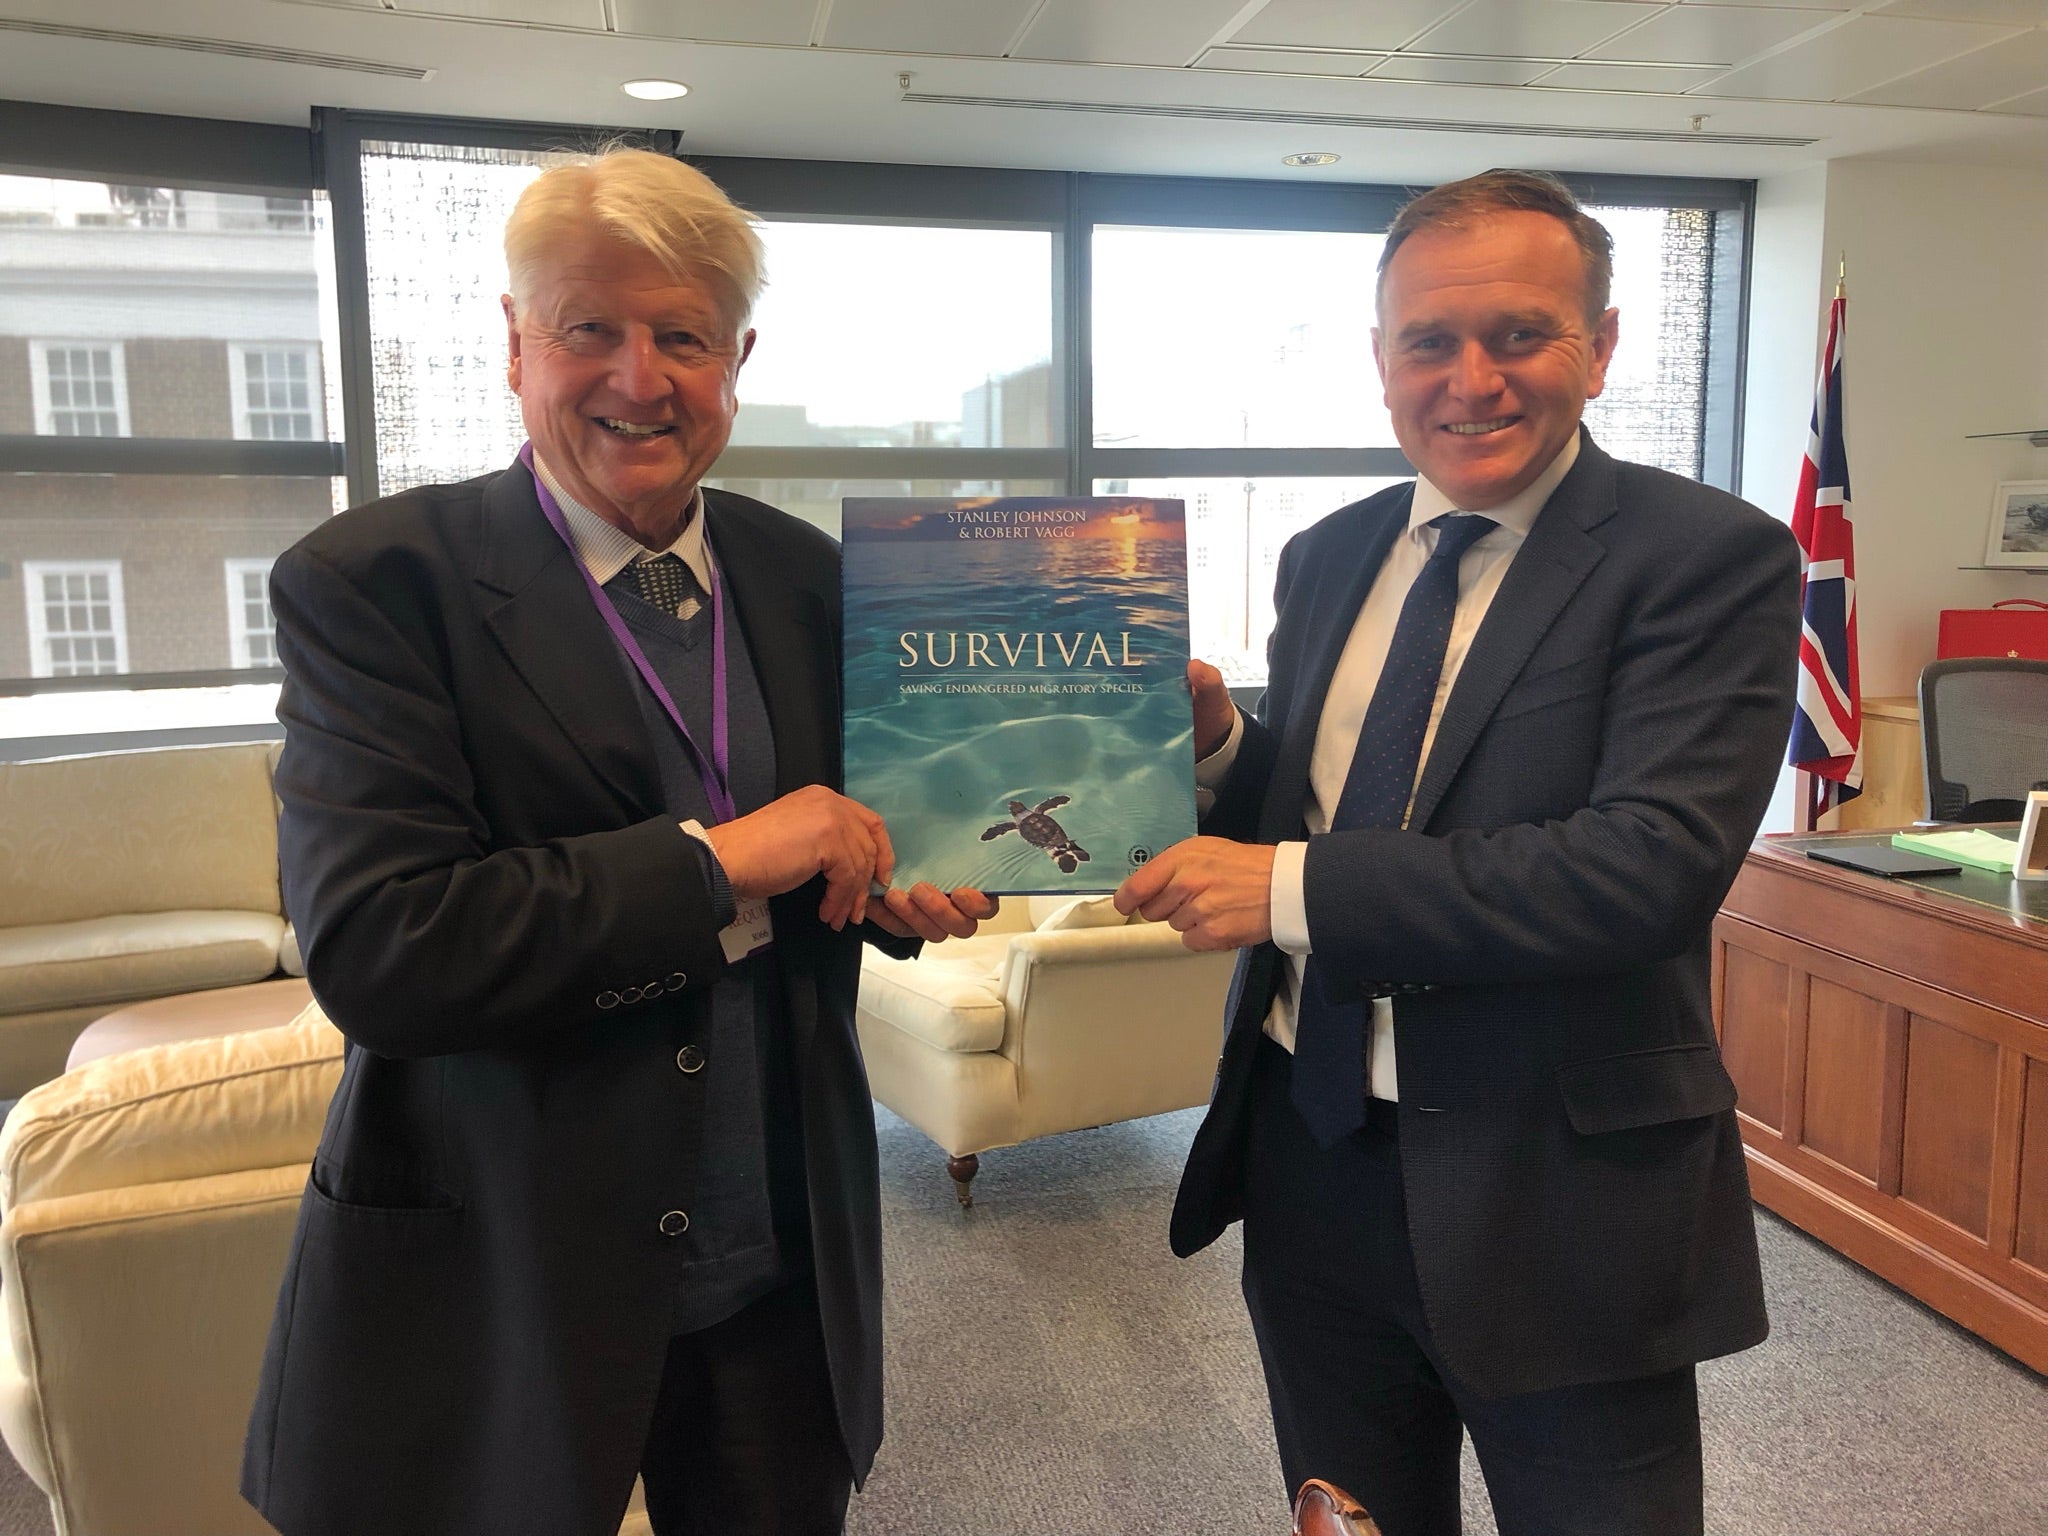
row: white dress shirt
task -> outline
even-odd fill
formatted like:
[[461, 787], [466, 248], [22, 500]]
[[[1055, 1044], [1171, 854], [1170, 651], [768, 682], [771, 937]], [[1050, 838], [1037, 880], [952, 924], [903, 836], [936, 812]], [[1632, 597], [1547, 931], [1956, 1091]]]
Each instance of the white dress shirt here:
[[563, 487], [536, 451], [533, 461], [536, 472], [563, 512], [576, 555], [601, 587], [619, 574], [628, 564], [655, 559], [664, 554], [675, 554], [690, 570], [703, 591], [710, 592], [710, 559], [704, 528], [704, 507], [701, 489], [694, 490], [690, 511], [679, 537], [665, 550], [653, 551], [573, 497]]
[[[1406, 530], [1392, 545], [1356, 618], [1323, 703], [1309, 771], [1310, 798], [1303, 817], [1312, 836], [1327, 832], [1346, 780], [1364, 718], [1383, 669], [1409, 588], [1428, 560], [1438, 537], [1431, 520], [1459, 509], [1428, 480], [1418, 477]], [[1576, 433], [1536, 481], [1505, 503], [1482, 512], [1501, 526], [1475, 541], [1460, 559], [1453, 624], [1418, 763], [1418, 782], [1464, 657], [1510, 565], [1547, 500], [1578, 457]], [[1269, 911], [1275, 944], [1289, 955], [1289, 966], [1264, 1023], [1264, 1032], [1292, 1052], [1295, 1035], [1295, 1001], [1314, 942], [1302, 883], [1307, 842], [1289, 841], [1276, 846]], [[1375, 999], [1367, 1053], [1370, 1094], [1378, 1099], [1397, 1100], [1393, 998]], [[1235, 759], [1243, 728], [1240, 717], [1223, 747], [1197, 765], [1197, 779], [1205, 790], [1220, 787]]]

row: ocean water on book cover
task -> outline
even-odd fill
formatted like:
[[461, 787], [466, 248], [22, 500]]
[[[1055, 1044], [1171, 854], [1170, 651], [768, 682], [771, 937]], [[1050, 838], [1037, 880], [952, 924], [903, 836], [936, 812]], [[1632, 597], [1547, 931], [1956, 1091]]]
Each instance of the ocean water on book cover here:
[[1089, 498], [854, 498], [844, 501], [845, 792], [884, 817], [896, 856], [895, 886], [929, 880], [943, 890], [969, 885], [996, 894], [1110, 891], [1155, 853], [1194, 833], [1192, 718], [1185, 680], [1188, 649], [1185, 515], [1180, 501], [1094, 496]]

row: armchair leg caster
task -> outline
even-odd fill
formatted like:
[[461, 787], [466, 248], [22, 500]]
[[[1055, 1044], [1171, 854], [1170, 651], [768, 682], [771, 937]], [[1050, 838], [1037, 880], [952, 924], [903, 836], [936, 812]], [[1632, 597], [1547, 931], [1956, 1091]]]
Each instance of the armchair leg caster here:
[[947, 1171], [955, 1183], [958, 1200], [962, 1208], [970, 1208], [973, 1204], [971, 1182], [979, 1171], [979, 1159], [977, 1155], [970, 1154], [965, 1156], [949, 1156], [947, 1160]]

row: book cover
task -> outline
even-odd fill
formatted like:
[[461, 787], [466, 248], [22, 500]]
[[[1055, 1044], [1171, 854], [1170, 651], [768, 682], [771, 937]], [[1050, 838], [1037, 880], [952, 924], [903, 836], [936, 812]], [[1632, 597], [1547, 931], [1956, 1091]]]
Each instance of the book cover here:
[[845, 792], [885, 818], [897, 860], [895, 886], [928, 880], [943, 890], [967, 886], [993, 893], [1097, 893], [1112, 890], [1156, 852], [1194, 833], [1192, 716], [1185, 680], [1188, 648], [1185, 518], [1181, 501], [1120, 497], [1022, 498], [849, 498], [843, 503]]

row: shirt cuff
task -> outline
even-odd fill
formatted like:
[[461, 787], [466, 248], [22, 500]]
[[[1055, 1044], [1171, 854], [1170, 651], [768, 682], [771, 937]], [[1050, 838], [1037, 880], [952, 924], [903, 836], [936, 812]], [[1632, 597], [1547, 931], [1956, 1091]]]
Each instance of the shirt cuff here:
[[1307, 841], [1285, 841], [1276, 845], [1271, 877], [1270, 922], [1274, 944], [1290, 955], [1307, 955], [1312, 949], [1305, 905], [1304, 876]]
[[699, 850], [711, 898], [715, 923], [721, 930], [731, 924], [737, 916], [737, 904], [729, 879], [702, 824], [694, 820], [680, 822], [681, 829], [692, 839]]
[[1195, 762], [1196, 804], [1198, 816], [1207, 815], [1233, 768], [1243, 740], [1244, 720], [1242, 712], [1234, 709], [1230, 731], [1223, 742], [1212, 754]]

